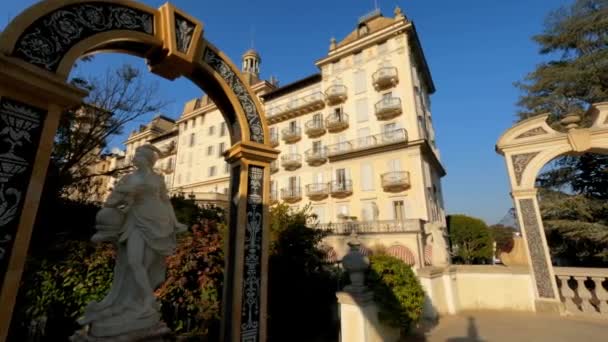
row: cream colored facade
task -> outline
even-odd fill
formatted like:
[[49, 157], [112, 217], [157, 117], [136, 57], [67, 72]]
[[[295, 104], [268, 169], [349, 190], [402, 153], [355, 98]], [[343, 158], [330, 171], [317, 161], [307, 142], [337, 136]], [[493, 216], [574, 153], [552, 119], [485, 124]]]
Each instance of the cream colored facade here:
[[[242, 70], [265, 107], [273, 144], [281, 153], [271, 176], [271, 197], [276, 201], [285, 201], [295, 208], [310, 204], [322, 228], [335, 232], [354, 222], [366, 227], [366, 232], [374, 234], [370, 241], [388, 246], [395, 244], [404, 245], [415, 254], [416, 265], [422, 266], [424, 249], [430, 242], [430, 228], [439, 229], [446, 227], [440, 178], [446, 174], [440, 162], [430, 111], [430, 96], [435, 89], [412, 23], [397, 9], [394, 17], [388, 18], [375, 11], [360, 20], [356, 29], [341, 42], [332, 41], [328, 55], [315, 62], [320, 73], [278, 88], [271, 83], [259, 80], [260, 56], [250, 49], [243, 55]], [[206, 96], [186, 103], [182, 115], [176, 123], [179, 129], [176, 167], [171, 189], [194, 194], [202, 201], [203, 194], [215, 193], [226, 194], [229, 186], [229, 171], [222, 152], [230, 146], [230, 136], [221, 113]], [[342, 255], [344, 240], [335, 238], [329, 244]]]
[[[281, 151], [279, 158], [273, 165], [271, 179], [271, 197], [274, 202], [283, 201], [295, 208], [310, 205], [318, 220], [318, 227], [333, 233], [325, 242], [341, 257], [346, 251], [345, 240], [351, 228], [356, 226], [366, 247], [399, 245], [406, 247], [417, 267], [443, 262], [432, 262], [432, 253], [433, 237], [445, 235], [445, 216], [441, 180], [445, 174], [436, 145], [431, 116], [430, 96], [435, 90], [423, 53], [412, 23], [397, 8], [394, 17], [384, 17], [378, 12], [373, 12], [360, 19], [355, 30], [340, 42], [332, 40], [328, 54], [315, 62], [321, 72], [281, 87], [259, 79], [261, 59], [257, 52], [249, 50], [243, 55], [242, 72], [265, 107], [273, 147]], [[172, 192], [193, 196], [202, 203], [228, 204], [229, 170], [223, 154], [231, 145], [231, 135], [221, 113], [207, 95], [186, 103], [179, 119], [175, 123], [161, 115], [130, 135], [126, 143], [126, 161], [130, 160], [137, 146], [149, 142], [166, 151], [175, 146], [157, 165]]]

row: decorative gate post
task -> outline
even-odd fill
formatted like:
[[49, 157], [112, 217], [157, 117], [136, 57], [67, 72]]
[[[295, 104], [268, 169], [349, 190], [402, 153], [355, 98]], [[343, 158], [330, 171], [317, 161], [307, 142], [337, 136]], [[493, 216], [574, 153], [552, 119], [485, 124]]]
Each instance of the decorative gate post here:
[[509, 180], [518, 220], [526, 246], [535, 295], [535, 307], [537, 311], [550, 312], [560, 312], [564, 310], [561, 301], [546, 239], [535, 186], [537, 175], [544, 166], [552, 160], [560, 156], [570, 154], [578, 154], [590, 151], [605, 151], [608, 147], [608, 102], [593, 104], [586, 115], [594, 121], [589, 128], [580, 128], [576, 123], [580, 120], [573, 115], [566, 116], [561, 123], [564, 130], [558, 131], [547, 124], [548, 114], [536, 116], [518, 123], [502, 134], [496, 145], [496, 151], [505, 157]]
[[265, 145], [252, 142], [241, 142], [233, 146], [225, 155], [231, 166], [230, 215], [228, 222], [228, 237], [225, 251], [226, 261], [223, 299], [221, 341], [240, 342], [251, 342], [266, 341], [268, 262], [268, 229], [269, 225], [268, 212], [270, 197], [269, 189], [270, 179], [270, 163], [276, 159], [279, 152]]
[[538, 203], [536, 189], [514, 191], [512, 195], [518, 215], [518, 221], [526, 246], [527, 244], [528, 263], [532, 270], [531, 274], [535, 293], [535, 309], [539, 312], [561, 312], [561, 303], [558, 292], [550, 256]]
[[12, 311], [17, 295], [31, 235], [51, 153], [54, 138], [61, 114], [66, 107], [79, 104], [85, 93], [81, 90], [66, 84], [49, 74], [34, 71], [25, 63], [0, 55], [0, 219], [0, 341], [5, 341], [8, 333]]

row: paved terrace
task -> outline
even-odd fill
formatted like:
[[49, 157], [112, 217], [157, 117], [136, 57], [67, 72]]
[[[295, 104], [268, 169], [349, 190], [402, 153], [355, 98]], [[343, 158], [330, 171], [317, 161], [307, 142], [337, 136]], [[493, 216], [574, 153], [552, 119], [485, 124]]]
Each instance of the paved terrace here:
[[491, 311], [483, 312], [477, 311], [463, 313], [452, 316], [444, 316], [438, 323], [427, 332], [405, 340], [415, 342], [500, 342], [504, 341], [513, 342], [608, 342], [608, 319], [573, 316], [552, 316], [529, 313]]

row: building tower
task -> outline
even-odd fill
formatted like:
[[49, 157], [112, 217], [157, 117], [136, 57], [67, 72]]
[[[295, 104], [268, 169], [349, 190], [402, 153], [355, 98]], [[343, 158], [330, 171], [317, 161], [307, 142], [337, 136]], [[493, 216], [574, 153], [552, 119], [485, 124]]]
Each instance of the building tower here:
[[249, 49], [243, 54], [242, 59], [242, 71], [249, 85], [253, 85], [259, 81], [259, 75], [261, 59], [258, 53], [253, 49]]

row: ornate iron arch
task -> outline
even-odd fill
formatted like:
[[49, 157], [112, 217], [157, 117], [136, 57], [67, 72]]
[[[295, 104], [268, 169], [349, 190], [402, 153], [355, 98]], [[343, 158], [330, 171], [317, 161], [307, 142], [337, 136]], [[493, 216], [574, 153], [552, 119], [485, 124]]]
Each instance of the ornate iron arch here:
[[[14, 212], [4, 227], [9, 233], [0, 236], [0, 252], [10, 256], [11, 267], [19, 270], [17, 278], [5, 279], [4, 275], [9, 263], [8, 258], [0, 258], [0, 332], [7, 330], [17, 288], [33, 223], [45, 171], [48, 164], [53, 135], [62, 109], [79, 104], [86, 93], [67, 84], [66, 80], [75, 61], [83, 55], [106, 51], [132, 54], [146, 59], [151, 71], [170, 80], [183, 76], [191, 80], [207, 93], [222, 113], [230, 129], [233, 146], [226, 154], [226, 159], [231, 165], [231, 210], [229, 222], [230, 234], [225, 289], [228, 300], [224, 301], [222, 334], [225, 341], [265, 341], [267, 249], [268, 239], [266, 232], [269, 192], [270, 162], [277, 158], [278, 152], [269, 147], [269, 136], [262, 106], [236, 67], [222, 52], [203, 37], [203, 23], [168, 3], [157, 9], [129, 0], [46, 0], [30, 7], [12, 21], [0, 35], [0, 113], [3, 119], [24, 118], [37, 124], [31, 127], [32, 138], [20, 148], [19, 162], [11, 170], [18, 176], [1, 174], [3, 189], [11, 187], [11, 194], [18, 193], [14, 205]], [[25, 246], [12, 247], [15, 241], [25, 242]], [[0, 145], [0, 156], [4, 153], [5, 145]], [[6, 125], [0, 121], [0, 132]], [[0, 334], [0, 342], [6, 337]]]

